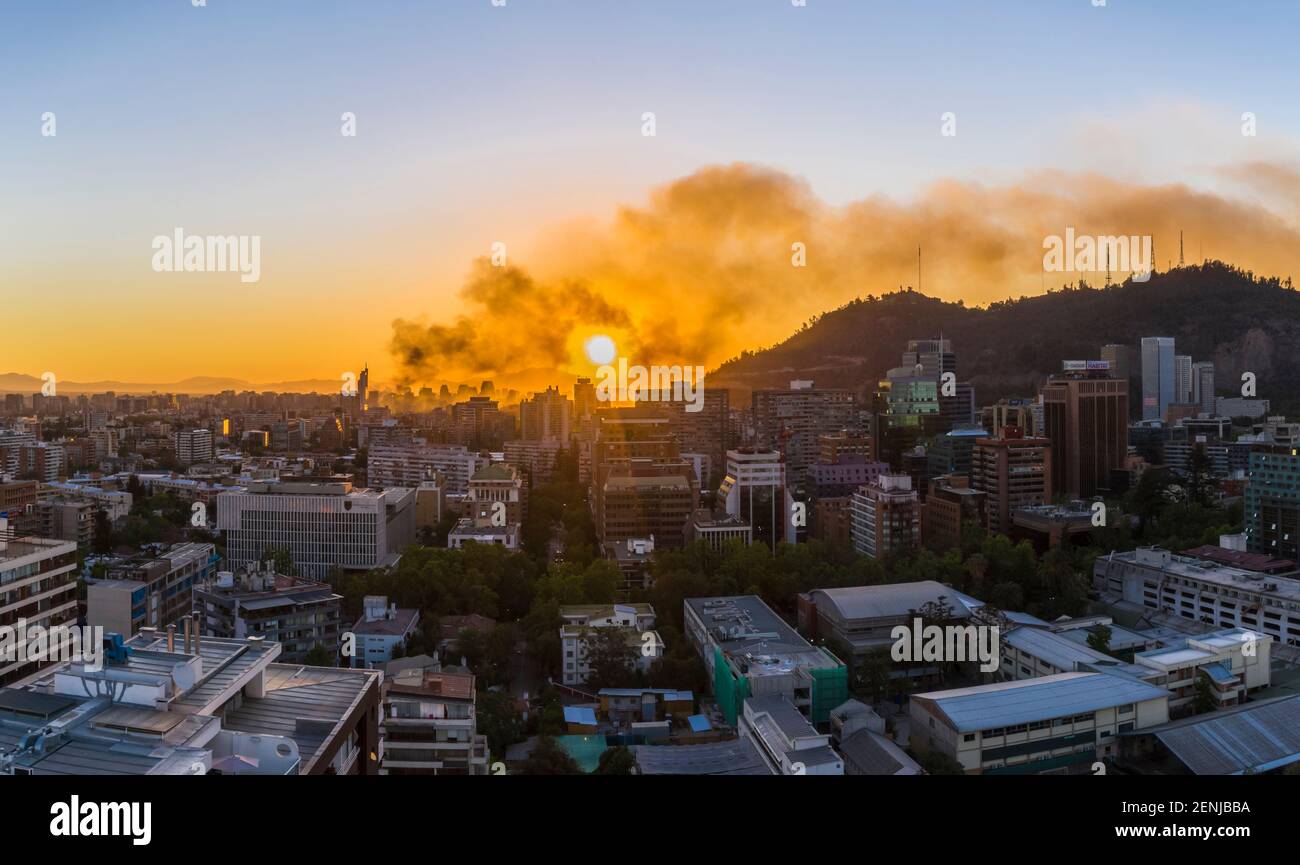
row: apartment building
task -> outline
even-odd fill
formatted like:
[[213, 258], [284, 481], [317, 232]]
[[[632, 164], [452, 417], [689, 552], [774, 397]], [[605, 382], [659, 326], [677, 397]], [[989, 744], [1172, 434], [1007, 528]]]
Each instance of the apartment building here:
[[473, 674], [445, 671], [435, 657], [419, 656], [390, 662], [384, 667], [383, 706], [380, 728], [380, 775], [488, 775], [488, 748], [486, 736], [479, 734], [477, 728], [475, 678]]
[[164, 628], [191, 615], [194, 605], [194, 588], [214, 578], [218, 559], [214, 545], [209, 543], [187, 543], [175, 545], [156, 555], [100, 558], [96, 568], [102, 567], [102, 576], [88, 578], [86, 616], [88, 624], [128, 637], [145, 627]]
[[342, 595], [335, 593], [329, 584], [275, 573], [268, 564], [267, 568], [236, 573], [227, 571], [217, 573], [215, 580], [206, 581], [194, 589], [194, 606], [201, 613], [204, 633], [211, 636], [235, 639], [257, 636], [280, 644], [282, 662], [305, 662], [312, 649], [318, 646], [324, 647], [336, 658], [340, 644]]
[[1012, 513], [1019, 508], [1049, 503], [1053, 494], [1051, 443], [1047, 438], [1026, 438], [1018, 428], [1006, 427], [997, 438], [978, 438], [972, 453], [971, 488], [987, 494], [988, 531], [992, 533], [1008, 533], [1012, 523]]
[[917, 548], [920, 542], [920, 504], [917, 491], [913, 489], [912, 478], [907, 475], [882, 474], [874, 484], [864, 486], [854, 494], [851, 506], [851, 540], [856, 551], [871, 558], [880, 558], [889, 554]]
[[[29, 627], [37, 626], [47, 629], [57, 625], [75, 625], [77, 617], [77, 548], [74, 542], [28, 537], [14, 537], [5, 518], [0, 516], [0, 626], [16, 627], [21, 619]], [[37, 672], [45, 662], [38, 660], [27, 660], [24, 653], [0, 653], [0, 685]]]

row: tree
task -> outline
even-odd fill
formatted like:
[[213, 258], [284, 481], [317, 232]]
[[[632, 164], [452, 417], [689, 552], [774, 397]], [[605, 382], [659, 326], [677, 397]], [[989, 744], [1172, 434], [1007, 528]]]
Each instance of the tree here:
[[516, 710], [513, 696], [504, 691], [479, 691], [476, 700], [478, 729], [487, 739], [490, 752], [494, 761], [503, 760], [507, 747], [524, 739], [521, 718]]
[[259, 559], [259, 564], [271, 563], [276, 574], [287, 576], [295, 575], [296, 571], [291, 552], [287, 547], [267, 547]]
[[932, 775], [964, 775], [965, 771], [961, 764], [950, 756], [937, 750], [931, 749], [924, 754], [918, 762], [926, 773]]
[[305, 658], [305, 663], [309, 666], [326, 666], [331, 667], [335, 666], [335, 657], [334, 652], [320, 643], [316, 643], [311, 650], [309, 650]]
[[620, 745], [606, 750], [601, 754], [598, 766], [593, 774], [600, 775], [630, 775], [636, 764], [633, 754], [627, 747]]
[[1198, 671], [1194, 685], [1193, 708], [1196, 714], [1214, 711], [1218, 705], [1214, 695], [1209, 677], [1204, 671]]
[[578, 775], [583, 774], [582, 770], [569, 754], [565, 752], [555, 739], [548, 735], [542, 735], [534, 749], [522, 766], [521, 773], [527, 775]]
[[1091, 630], [1087, 638], [1087, 645], [1095, 650], [1104, 654], [1111, 654], [1110, 649], [1110, 641], [1112, 637], [1112, 630], [1106, 624], [1101, 624]]
[[635, 665], [641, 646], [628, 641], [636, 632], [628, 628], [606, 627], [588, 632], [583, 641], [589, 671], [586, 681], [587, 689], [594, 692], [602, 688], [630, 687], [638, 685]]

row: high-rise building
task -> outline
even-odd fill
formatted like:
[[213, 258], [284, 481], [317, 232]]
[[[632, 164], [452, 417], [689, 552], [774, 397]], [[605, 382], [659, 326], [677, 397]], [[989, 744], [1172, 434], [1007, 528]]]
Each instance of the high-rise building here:
[[1079, 362], [1068, 362], [1064, 373], [1051, 376], [1042, 391], [1045, 437], [1051, 441], [1052, 491], [1076, 498], [1088, 498], [1111, 488], [1111, 471], [1124, 468], [1128, 443], [1128, 383], [1111, 377], [1108, 370], [1079, 368]]
[[1130, 346], [1121, 344], [1107, 344], [1101, 348], [1101, 359], [1107, 362], [1114, 377], [1126, 381], [1130, 379], [1132, 374], [1131, 357], [1132, 352]]
[[678, 547], [684, 545], [686, 523], [698, 505], [699, 489], [692, 462], [681, 457], [677, 441], [669, 429], [668, 418], [651, 407], [639, 406], [632, 408], [617, 408], [600, 411], [597, 440], [588, 445], [586, 458], [594, 517], [602, 545], [653, 536], [656, 547]]
[[787, 488], [787, 468], [777, 451], [745, 448], [727, 451], [726, 474], [717, 493], [717, 505], [721, 510], [746, 522], [753, 529], [753, 540], [773, 548], [781, 541], [793, 543], [797, 538], [793, 519], [794, 501]]
[[211, 461], [214, 457], [212, 434], [208, 429], [191, 429], [178, 431], [175, 436], [175, 455], [178, 462], [184, 465]]
[[1194, 387], [1192, 374], [1193, 364], [1191, 356], [1187, 355], [1175, 355], [1175, 402], [1179, 404], [1188, 404], [1193, 402], [1193, 391]]
[[913, 487], [912, 478], [907, 475], [881, 475], [875, 483], [863, 487], [854, 495], [851, 506], [851, 538], [855, 551], [871, 558], [880, 558], [886, 555], [916, 548], [920, 542], [920, 505], [918, 493]]
[[1141, 345], [1142, 382], [1142, 420], [1163, 420], [1169, 405], [1175, 401], [1176, 376], [1175, 367], [1174, 339], [1170, 337], [1143, 337]]
[[1192, 374], [1192, 383], [1193, 391], [1191, 401], [1197, 405], [1201, 413], [1214, 415], [1216, 410], [1215, 397], [1215, 372], [1214, 363], [1207, 361], [1193, 363]]
[[786, 390], [770, 389], [755, 390], [751, 395], [756, 447], [779, 450], [784, 457], [788, 480], [793, 485], [802, 484], [809, 468], [817, 461], [819, 436], [838, 432], [852, 426], [855, 416], [853, 393], [849, 390], [814, 388], [810, 382], [792, 382], [792, 387]]
[[1006, 533], [1011, 529], [1012, 513], [1016, 508], [1049, 503], [1053, 492], [1051, 443], [1048, 439], [1025, 437], [1020, 429], [1008, 427], [1003, 429], [998, 437], [979, 439], [976, 443], [972, 456], [971, 487], [987, 494], [988, 529], [993, 533]]
[[942, 338], [909, 340], [906, 351], [903, 356], [903, 365], [909, 367], [921, 366], [920, 374], [937, 380], [946, 372], [957, 373], [957, 363], [951, 340]]
[[[74, 542], [27, 537], [14, 538], [6, 517], [0, 517], [0, 585], [3, 589], [3, 616], [0, 621], [11, 628], [22, 619], [30, 631], [15, 631], [18, 640], [26, 641], [31, 629], [75, 625], [78, 613], [77, 588], [77, 546]], [[11, 638], [0, 655], [0, 684], [5, 684], [30, 675], [49, 663], [41, 658], [29, 659], [25, 646], [20, 649]]]
[[963, 475], [944, 475], [930, 481], [928, 494], [921, 510], [921, 539], [925, 547], [937, 553], [944, 553], [961, 545], [962, 529], [968, 523], [973, 523], [983, 528], [987, 522], [987, 493], [970, 488], [968, 477]]
[[573, 403], [555, 387], [549, 388], [520, 403], [520, 439], [528, 441], [555, 440], [567, 442], [571, 435], [571, 425], [573, 409]]
[[1252, 449], [1249, 459], [1248, 480], [1245, 490], [1244, 518], [1248, 552], [1265, 553], [1277, 558], [1300, 561], [1300, 451], [1289, 445], [1259, 445]]

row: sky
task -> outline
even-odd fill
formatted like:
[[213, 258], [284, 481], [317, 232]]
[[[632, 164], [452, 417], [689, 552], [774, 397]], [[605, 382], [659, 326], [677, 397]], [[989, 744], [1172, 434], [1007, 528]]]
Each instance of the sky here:
[[[872, 201], [874, 232], [895, 215], [915, 219], [915, 236], [889, 236], [901, 262], [927, 239], [937, 262], [961, 248], [960, 221], [939, 236], [926, 214], [952, 205], [950, 191], [994, 190], [996, 219], [1041, 205], [1042, 178], [1065, 172], [1074, 202], [1102, 176], [1132, 203], [1170, 186], [1250, 209], [1266, 209], [1261, 236], [1287, 239], [1297, 212], [1293, 171], [1300, 135], [1294, 43], [1300, 8], [1295, 2], [1027, 0], [1021, 2], [838, 0], [525, 0], [326, 1], [318, 0], [128, 0], [9, 0], [0, 44], [0, 373], [54, 371], [69, 380], [174, 381], [197, 375], [235, 376], [254, 382], [331, 379], [368, 361], [375, 381], [491, 374], [507, 368], [439, 369], [394, 352], [394, 333], [447, 326], [484, 314], [483, 297], [465, 289], [496, 243], [533, 279], [568, 284], [592, 272], [596, 293], [655, 292], [654, 278], [684, 278], [653, 263], [681, 247], [628, 239], [626, 220], [683, 219], [673, 189], [748, 202], [736, 189], [768, 171], [790, 180], [811, 221], [840, 237], [845, 212]], [[898, 268], [837, 254], [837, 270], [816, 273], [829, 289], [730, 321], [717, 352], [774, 341], [821, 308], [898, 287]], [[151, 243], [179, 227], [191, 234], [260, 236], [260, 279], [246, 284], [234, 273], [155, 273]], [[927, 293], [979, 303], [1049, 287], [1042, 274], [966, 268], [953, 261], [921, 284]], [[1187, 257], [1227, 250], [1261, 269], [1290, 266], [1264, 249], [1236, 246], [1206, 219]], [[662, 344], [699, 346], [709, 326], [698, 322]], [[747, 166], [728, 183], [691, 183], [715, 167]], [[1170, 252], [1173, 220], [1156, 227], [1157, 261]], [[670, 327], [631, 308], [624, 329]], [[567, 335], [563, 352], [602, 323], [584, 319]], [[945, 111], [956, 115], [956, 136], [939, 132]], [[1241, 135], [1243, 112], [1255, 114], [1256, 136]], [[607, 275], [631, 257], [644, 272]], [[355, 137], [341, 134], [343, 113], [355, 114]], [[46, 112], [54, 113], [56, 135], [41, 135]], [[643, 135], [644, 113], [654, 112], [655, 135]], [[496, 342], [501, 331], [478, 330], [475, 340]], [[725, 231], [710, 240], [716, 250], [734, 240]], [[585, 260], [592, 245], [605, 251], [600, 263]], [[528, 326], [508, 317], [498, 328]]]

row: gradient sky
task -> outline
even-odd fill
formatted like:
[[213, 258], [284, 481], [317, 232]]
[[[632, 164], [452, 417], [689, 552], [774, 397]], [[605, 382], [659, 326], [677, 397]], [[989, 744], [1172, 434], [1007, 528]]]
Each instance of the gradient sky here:
[[[620, 203], [641, 203], [649, 189], [711, 164], [750, 161], [801, 176], [824, 199], [837, 205], [880, 192], [904, 200], [941, 177], [1007, 182], [1034, 168], [1094, 169], [1143, 182], [1182, 181], [1217, 190], [1215, 166], [1259, 158], [1295, 158], [1300, 122], [1295, 106], [1300, 3], [1125, 0], [1025, 0], [1018, 2], [811, 0], [801, 9], [781, 0], [512, 0], [498, 9], [488, 0], [211, 0], [199, 9], [186, 0], [9, 0], [0, 41], [0, 372], [56, 371], [63, 380], [174, 381], [190, 375], [231, 375], [257, 382], [336, 377], [367, 360], [380, 381], [393, 367], [387, 348], [393, 318], [450, 319], [460, 308], [457, 291], [473, 260], [500, 239], [520, 261], [556, 222], [576, 217], [608, 218]], [[196, 234], [261, 234], [262, 281], [243, 285], [235, 274], [154, 274], [150, 241], [178, 226]], [[1243, 110], [1259, 116], [1258, 139], [1238, 134]], [[958, 137], [937, 135], [944, 111], [958, 113]], [[640, 136], [643, 111], [657, 113], [657, 137]], [[58, 137], [40, 136], [41, 114], [56, 113]], [[344, 111], [358, 115], [355, 139], [338, 133]]]

